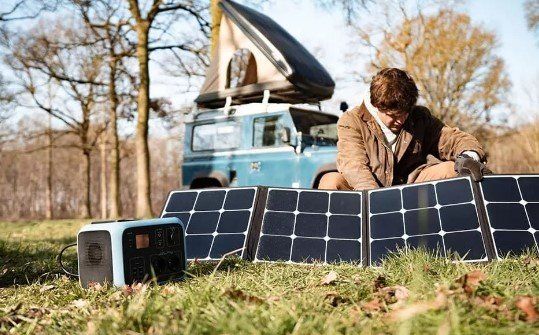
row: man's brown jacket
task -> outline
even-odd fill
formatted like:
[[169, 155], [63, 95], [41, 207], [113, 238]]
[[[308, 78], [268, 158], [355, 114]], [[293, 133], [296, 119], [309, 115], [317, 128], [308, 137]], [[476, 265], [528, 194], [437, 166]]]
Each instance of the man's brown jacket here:
[[483, 149], [475, 137], [456, 128], [449, 127], [433, 116], [427, 108], [422, 106], [415, 106], [411, 112], [398, 136], [394, 153], [385, 140], [382, 131], [376, 121], [368, 111], [363, 103], [346, 112], [341, 116], [338, 122], [338, 142], [337, 167], [350, 186], [357, 190], [369, 189], [414, 182], [421, 170], [442, 161], [453, 160], [463, 151], [472, 150], [478, 153], [483, 161], [485, 154]]

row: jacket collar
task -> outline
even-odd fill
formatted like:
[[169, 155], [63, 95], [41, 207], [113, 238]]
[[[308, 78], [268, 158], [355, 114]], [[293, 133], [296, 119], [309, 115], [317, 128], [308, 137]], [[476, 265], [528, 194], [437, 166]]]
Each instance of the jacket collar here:
[[[414, 132], [413, 130], [415, 123], [414, 121], [415, 117], [414, 109], [412, 109], [411, 113], [404, 125], [398, 137], [395, 150], [396, 161], [398, 162], [402, 159], [414, 137]], [[385, 140], [382, 131], [380, 127], [372, 116], [367, 109], [364, 103], [362, 103], [359, 108], [358, 112], [361, 119], [366, 123], [378, 140], [382, 143], [389, 149], [388, 145]]]
[[374, 118], [367, 109], [367, 108], [363, 102], [359, 107], [359, 111], [360, 117], [366, 123], [373, 133], [378, 140], [382, 143], [389, 149], [389, 147], [384, 138], [383, 133], [380, 127]]

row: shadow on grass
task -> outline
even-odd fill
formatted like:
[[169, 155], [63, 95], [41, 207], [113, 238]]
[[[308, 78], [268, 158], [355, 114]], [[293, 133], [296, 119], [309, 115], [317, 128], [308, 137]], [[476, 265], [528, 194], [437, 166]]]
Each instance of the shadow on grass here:
[[[56, 260], [56, 256], [63, 246], [74, 242], [74, 238], [69, 237], [56, 239], [45, 239], [41, 241], [19, 241], [13, 242], [4, 240], [0, 240], [0, 280], [0, 287], [6, 287], [12, 285], [24, 285], [38, 281], [46, 280], [51, 278], [55, 278], [63, 273], [57, 264]], [[64, 254], [64, 263], [71, 269], [76, 269], [77, 263], [76, 254], [73, 249]]]

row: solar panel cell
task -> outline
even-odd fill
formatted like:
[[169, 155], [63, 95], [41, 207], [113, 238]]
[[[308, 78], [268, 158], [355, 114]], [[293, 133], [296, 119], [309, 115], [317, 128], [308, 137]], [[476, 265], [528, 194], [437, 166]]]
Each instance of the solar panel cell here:
[[537, 250], [536, 245], [534, 238], [534, 235], [526, 231], [521, 231], [515, 230], [513, 231], [497, 231], [493, 232], [494, 239], [496, 244], [498, 256], [501, 257], [505, 257], [511, 254], [518, 254], [527, 250], [528, 249], [533, 249]]
[[[235, 250], [241, 249], [245, 241], [245, 236], [242, 234], [220, 234], [222, 235], [217, 235], [213, 241], [213, 244], [211, 248], [210, 258], [215, 259], [220, 259], [226, 254]], [[241, 255], [241, 251], [235, 253], [238, 255]]]
[[213, 233], [216, 229], [220, 214], [219, 212], [195, 212], [192, 216], [187, 226], [186, 233], [191, 234], [209, 234]]
[[439, 219], [438, 212], [435, 208], [426, 208], [405, 212], [404, 215], [405, 231], [407, 235], [418, 235], [436, 233], [440, 231], [440, 223]]
[[483, 192], [484, 199], [489, 202], [517, 202], [521, 200], [520, 194], [516, 180], [512, 177], [488, 177], [483, 179], [481, 185]]
[[246, 231], [249, 223], [250, 211], [246, 210], [241, 210], [239, 211], [227, 211], [222, 213], [219, 222], [217, 229], [217, 233], [242, 233]]
[[255, 189], [233, 189], [228, 191], [226, 197], [224, 207], [225, 210], [244, 209], [248, 209], [252, 207], [253, 203], [252, 199], [254, 199], [255, 193]]
[[294, 211], [297, 206], [297, 202], [298, 194], [296, 191], [288, 190], [272, 190], [274, 191], [268, 194], [267, 207], [268, 210], [279, 211]]
[[406, 243], [409, 248], [422, 248], [439, 253], [440, 256], [445, 256], [444, 246], [442, 236], [435, 234], [428, 235], [412, 236], [407, 238]]
[[467, 203], [473, 201], [473, 196], [470, 184], [468, 180], [464, 179], [460, 179], [452, 182], [447, 183], [438, 183], [436, 186], [436, 193], [438, 202], [441, 206], [452, 204]]
[[328, 232], [328, 236], [331, 238], [355, 239], [359, 239], [361, 236], [361, 220], [358, 216], [340, 215], [332, 215], [329, 217]]
[[283, 212], [268, 212], [264, 217], [262, 231], [264, 234], [281, 235], [292, 235], [294, 229], [295, 217], [293, 213]]
[[405, 210], [413, 209], [431, 207], [436, 205], [436, 196], [433, 184], [424, 184], [422, 185], [418, 185], [410, 186], [403, 188], [402, 192], [403, 200], [403, 206]]
[[401, 193], [399, 189], [392, 189], [385, 192], [380, 192], [372, 193], [370, 200], [370, 211], [372, 214], [393, 212], [396, 211], [400, 211], [402, 207]]
[[382, 214], [370, 216], [370, 229], [371, 237], [377, 239], [395, 237], [401, 237], [404, 233], [403, 214], [399, 212], [394, 213]]
[[447, 232], [468, 230], [473, 229], [479, 228], [479, 223], [475, 205], [469, 203], [457, 205], [449, 206], [440, 208], [440, 217], [442, 226], [442, 230]]
[[311, 213], [324, 213], [328, 212], [328, 206], [329, 194], [325, 192], [314, 192], [304, 191], [299, 193], [298, 211], [302, 212]]
[[317, 237], [322, 238], [326, 236], [327, 228], [327, 216], [319, 214], [307, 214], [301, 213], [296, 216], [295, 230], [294, 232], [297, 236], [312, 237]]
[[328, 241], [327, 246], [327, 251], [326, 262], [330, 263], [347, 262], [354, 262], [358, 263], [361, 258], [360, 252], [361, 245], [359, 241], [349, 240], [339, 240], [333, 239]]
[[168, 212], [187, 212], [191, 210], [194, 206], [197, 196], [198, 192], [180, 192], [171, 194], [165, 211]]
[[325, 262], [325, 253], [326, 243], [323, 239], [311, 238], [306, 238], [298, 237], [293, 240], [291, 259], [292, 262], [300, 263]]
[[530, 202], [539, 202], [539, 177], [524, 177], [519, 177], [518, 182], [520, 188], [523, 200]]
[[371, 256], [371, 264], [376, 265], [380, 265], [383, 258], [384, 258], [391, 253], [404, 248], [405, 246], [405, 240], [401, 238], [392, 238], [394, 239], [372, 240], [370, 248]]
[[226, 195], [226, 191], [222, 190], [223, 191], [215, 191], [201, 192], [198, 197], [196, 201], [194, 211], [201, 211], [218, 210], [222, 208], [225, 195]]
[[465, 260], [483, 260], [487, 257], [481, 232], [478, 230], [473, 230], [471, 231], [466, 231], [455, 233], [447, 233], [443, 236], [446, 253], [449, 255], [456, 253], [458, 257], [461, 257]]
[[292, 238], [285, 236], [280, 236], [264, 235], [260, 237], [257, 253], [257, 260], [287, 261], [290, 260], [290, 254], [292, 243]]
[[330, 212], [333, 214], [340, 214], [357, 215], [361, 213], [361, 195], [353, 193], [332, 193], [330, 196]]
[[490, 219], [490, 223], [493, 228], [498, 229], [521, 230], [525, 230], [530, 227], [526, 216], [525, 207], [518, 203], [490, 203], [486, 205], [488, 215]]
[[208, 257], [213, 239], [213, 235], [186, 235], [186, 251], [188, 259], [203, 259]]

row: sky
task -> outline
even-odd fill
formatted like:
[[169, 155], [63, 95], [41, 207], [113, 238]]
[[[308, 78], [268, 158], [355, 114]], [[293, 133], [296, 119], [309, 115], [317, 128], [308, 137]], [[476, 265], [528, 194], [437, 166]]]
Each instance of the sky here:
[[[323, 103], [324, 110], [337, 111], [340, 101], [347, 101], [350, 106], [361, 102], [366, 85], [352, 75], [354, 71], [360, 73], [368, 59], [361, 57], [346, 60], [344, 55], [354, 48], [362, 48], [351, 37], [354, 33], [345, 25], [343, 13], [338, 10], [327, 10], [316, 6], [312, 0], [275, 0], [262, 5], [258, 9], [268, 15], [288, 31], [319, 59], [336, 81], [336, 88], [332, 100]], [[539, 86], [539, 36], [535, 36], [527, 29], [524, 14], [523, 1], [505, 0], [471, 0], [457, 8], [470, 15], [473, 22], [495, 32], [498, 37], [499, 45], [496, 53], [504, 59], [507, 72], [513, 84], [509, 97], [514, 106], [514, 113], [510, 115], [507, 110], [497, 112], [509, 116], [510, 122], [515, 123], [527, 118], [532, 104], [528, 95], [535, 82], [535, 95]], [[189, 102], [196, 94], [185, 95], [178, 92], [173, 101]], [[170, 90], [170, 86], [155, 85], [154, 92], [157, 96], [165, 90]]]

